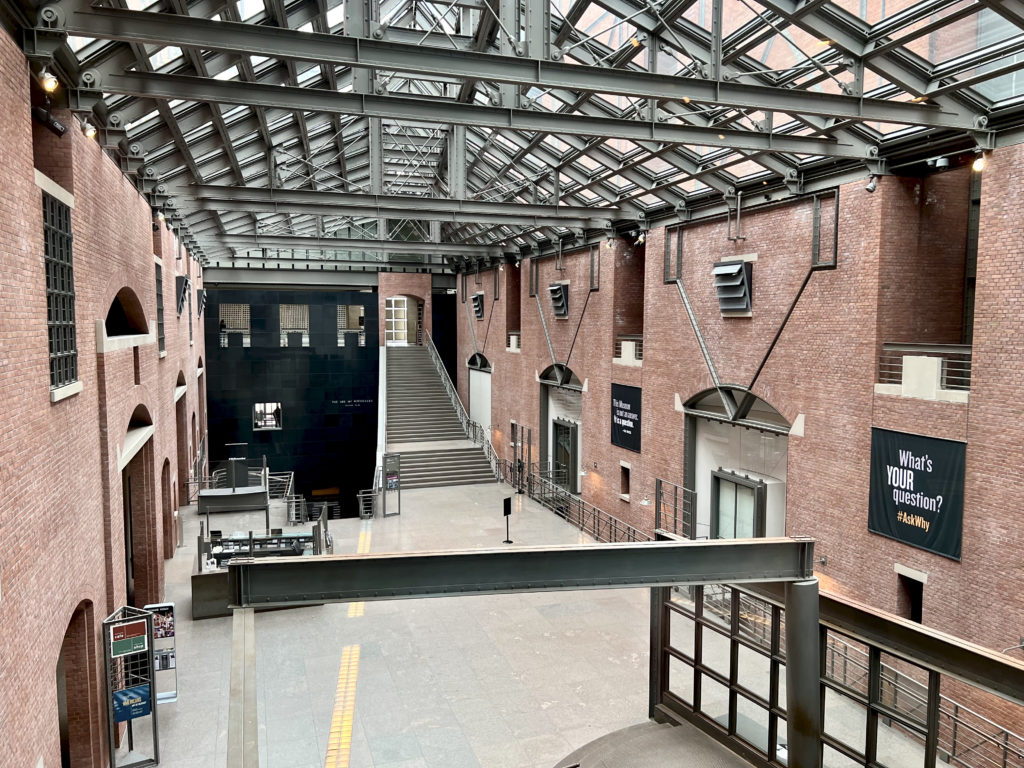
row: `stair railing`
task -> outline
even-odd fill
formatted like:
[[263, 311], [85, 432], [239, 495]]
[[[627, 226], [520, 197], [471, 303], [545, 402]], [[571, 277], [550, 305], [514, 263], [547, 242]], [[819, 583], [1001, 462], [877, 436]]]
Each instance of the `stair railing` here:
[[489, 430], [485, 429], [482, 425], [470, 419], [461, 401], [448, 373], [437, 351], [430, 333], [424, 330], [425, 346], [459, 419], [461, 427], [469, 440], [482, 447], [496, 479], [500, 479], [501, 473], [499, 461], [490, 440]]

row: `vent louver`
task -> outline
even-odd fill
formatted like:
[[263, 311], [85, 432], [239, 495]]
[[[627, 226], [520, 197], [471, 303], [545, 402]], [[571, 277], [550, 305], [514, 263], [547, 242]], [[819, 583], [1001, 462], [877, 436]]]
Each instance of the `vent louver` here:
[[719, 305], [722, 315], [749, 315], [752, 309], [752, 262], [732, 261], [714, 263], [712, 272]]
[[551, 298], [554, 315], [556, 317], [568, 317], [568, 286], [562, 283], [548, 285]]
[[476, 292], [471, 297], [472, 305], [474, 314], [478, 319], [482, 319], [484, 315], [484, 296], [482, 292]]

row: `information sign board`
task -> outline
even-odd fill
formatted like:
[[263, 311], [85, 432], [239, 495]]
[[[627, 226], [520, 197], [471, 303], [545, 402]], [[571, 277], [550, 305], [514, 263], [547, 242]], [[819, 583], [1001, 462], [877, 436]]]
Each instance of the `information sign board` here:
[[113, 694], [113, 709], [115, 722], [122, 722], [149, 715], [151, 710], [151, 686], [147, 683], [116, 691]]
[[145, 619], [136, 620], [114, 625], [111, 629], [111, 657], [116, 658], [145, 651], [148, 649], [147, 636], [147, 623]]

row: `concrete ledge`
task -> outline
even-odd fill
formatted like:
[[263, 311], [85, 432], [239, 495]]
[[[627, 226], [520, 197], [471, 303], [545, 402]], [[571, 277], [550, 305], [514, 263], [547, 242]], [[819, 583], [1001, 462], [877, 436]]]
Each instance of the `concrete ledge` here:
[[69, 384], [50, 390], [50, 404], [59, 402], [67, 398], [78, 394], [83, 391], [84, 385], [80, 380]]
[[104, 321], [96, 319], [96, 341], [97, 353], [102, 354], [114, 351], [152, 344], [156, 344], [156, 324], [151, 320], [148, 334], [137, 334], [111, 337], [107, 337]]

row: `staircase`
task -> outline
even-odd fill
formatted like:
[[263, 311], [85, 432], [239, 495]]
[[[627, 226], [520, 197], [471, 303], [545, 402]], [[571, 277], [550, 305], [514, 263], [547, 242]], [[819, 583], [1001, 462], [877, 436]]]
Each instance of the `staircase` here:
[[466, 440], [466, 435], [425, 346], [387, 347], [387, 443], [399, 443], [456, 440]]
[[493, 471], [481, 448], [474, 447], [459, 449], [440, 449], [401, 453], [401, 471], [402, 485], [404, 489], [448, 486], [495, 482]]
[[[491, 466], [482, 449], [471, 445], [426, 347], [412, 346], [408, 347], [387, 347], [387, 441], [389, 446], [408, 443], [422, 443], [422, 449], [401, 449], [402, 488], [409, 489], [495, 482]], [[431, 443], [458, 441], [465, 445], [440, 447]]]

